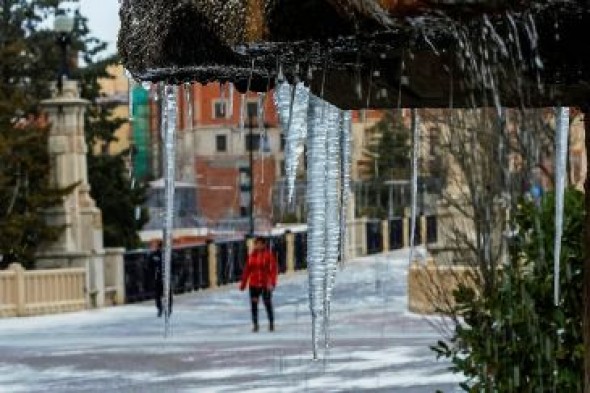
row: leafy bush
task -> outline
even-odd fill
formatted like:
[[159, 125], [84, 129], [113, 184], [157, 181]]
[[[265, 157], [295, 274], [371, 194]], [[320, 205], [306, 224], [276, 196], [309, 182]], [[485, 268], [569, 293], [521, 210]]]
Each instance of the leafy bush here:
[[488, 297], [477, 296], [473, 288], [461, 284], [454, 295], [457, 303], [456, 313], [462, 315], [461, 322], [457, 324], [451, 338], [432, 347], [439, 357], [451, 359], [454, 372], [465, 374], [466, 380], [461, 385], [464, 390], [470, 392], [582, 392], [583, 372], [582, 291], [584, 197], [581, 192], [571, 189], [566, 192], [560, 275], [561, 290], [559, 306], [554, 306], [553, 263], [554, 220], [554, 195], [547, 195], [538, 207], [531, 201], [521, 201], [514, 218], [515, 235], [510, 242], [510, 264], [501, 269], [496, 290]]

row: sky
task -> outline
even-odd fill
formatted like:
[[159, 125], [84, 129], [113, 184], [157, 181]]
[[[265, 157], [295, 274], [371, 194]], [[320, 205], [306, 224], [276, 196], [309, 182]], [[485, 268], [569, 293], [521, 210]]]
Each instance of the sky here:
[[80, 0], [81, 13], [89, 18], [89, 26], [92, 34], [105, 41], [109, 44], [108, 54], [116, 53], [116, 43], [119, 26], [119, 18], [118, 14], [119, 2], [118, 0]]

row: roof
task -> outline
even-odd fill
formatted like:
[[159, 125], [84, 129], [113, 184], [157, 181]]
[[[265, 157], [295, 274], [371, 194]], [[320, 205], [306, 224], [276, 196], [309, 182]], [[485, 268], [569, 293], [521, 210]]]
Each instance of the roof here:
[[[457, 0], [453, 1], [425, 0], [249, 0], [127, 0], [122, 3], [119, 50], [126, 67], [139, 79], [177, 83], [189, 81], [233, 81], [240, 90], [262, 91], [269, 88], [281, 70], [289, 81], [298, 79], [308, 83], [314, 93], [343, 108], [439, 107], [458, 106], [493, 106], [500, 96], [504, 106], [537, 106], [590, 102], [590, 52], [580, 49], [580, 37], [590, 37], [590, 14], [586, 0], [527, 1], [523, 0]], [[487, 67], [470, 67], [473, 59], [479, 63], [485, 55]], [[488, 73], [496, 79], [486, 80]]]

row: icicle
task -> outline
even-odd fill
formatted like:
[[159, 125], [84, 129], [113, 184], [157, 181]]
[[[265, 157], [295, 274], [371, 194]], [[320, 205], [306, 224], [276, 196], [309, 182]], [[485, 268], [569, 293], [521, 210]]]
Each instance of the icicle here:
[[133, 90], [136, 85], [136, 83], [132, 76], [132, 75], [129, 71], [125, 69], [125, 74], [128, 80], [128, 118], [129, 122], [133, 122], [134, 121], [133, 110], [134, 105], [133, 94]]
[[304, 145], [307, 134], [307, 111], [309, 103], [309, 89], [302, 83], [298, 83], [292, 90], [289, 84], [281, 83], [275, 92], [275, 102], [278, 109], [281, 125], [285, 134], [285, 169], [287, 174], [288, 194], [288, 199], [291, 204], [293, 199], [297, 170], [300, 158], [304, 150]]
[[558, 107], [556, 111], [556, 129], [557, 133], [556, 137], [555, 188], [555, 228], [554, 251], [554, 301], [556, 306], [559, 305], [560, 281], [560, 265], [561, 245], [563, 230], [564, 199], [565, 193], [567, 165], [569, 130], [569, 108], [565, 107]]
[[234, 83], [229, 83], [229, 89], [228, 106], [227, 110], [226, 117], [231, 118], [233, 118], [234, 110], [234, 102], [235, 88], [233, 84]]
[[326, 148], [326, 127], [322, 117], [325, 102], [319, 98], [312, 95], [309, 101], [309, 129], [307, 138], [308, 152], [307, 194], [308, 214], [308, 240], [307, 244], [308, 250], [308, 267], [310, 308], [312, 319], [312, 331], [313, 359], [318, 360], [319, 333], [322, 321], [324, 302], [324, 283], [326, 271], [325, 258], [325, 244], [326, 202], [325, 198], [326, 188], [325, 178]]
[[417, 109], [411, 109], [411, 123], [413, 139], [412, 154], [412, 163], [411, 196], [412, 200], [411, 205], [411, 214], [410, 237], [410, 255], [409, 260], [411, 264], [413, 261], [414, 253], [417, 211], [417, 199], [418, 167], [418, 160], [420, 152], [420, 130], [419, 119]]
[[242, 135], [243, 136], [245, 128], [246, 107], [246, 94], [240, 94], [240, 108], [239, 125], [239, 129], [240, 135]]
[[192, 129], [193, 127], [193, 114], [192, 85], [189, 83], [185, 83], [184, 86], [185, 101], [187, 112], [186, 110], [185, 129]]
[[164, 176], [165, 198], [165, 210], [163, 236], [164, 253], [163, 258], [163, 266], [164, 312], [165, 330], [164, 334], [168, 337], [170, 325], [170, 311], [169, 304], [171, 292], [171, 265], [173, 234], [173, 223], [175, 184], [176, 152], [175, 138], [177, 119], [177, 86], [166, 86], [165, 89], [163, 110], [166, 112], [162, 115], [163, 137], [163, 160]]
[[257, 116], [259, 136], [260, 140], [259, 147], [259, 155], [260, 153], [262, 163], [261, 168], [261, 183], [264, 184], [265, 173], [264, 164], [265, 154], [267, 149], [268, 143], [268, 138], [267, 131], [265, 125], [265, 105], [266, 93], [258, 93]]
[[340, 218], [341, 222], [340, 227], [340, 240], [341, 244], [340, 259], [340, 264], [344, 263], [347, 255], [346, 247], [347, 243], [347, 221], [350, 197], [351, 195], [350, 176], [351, 164], [351, 153], [352, 117], [352, 111], [341, 111], [341, 118], [340, 143], [340, 158], [341, 168], [340, 172], [341, 178], [341, 201], [340, 205], [341, 209]]
[[325, 122], [327, 129], [326, 158], [325, 201], [326, 220], [325, 225], [325, 254], [326, 272], [324, 302], [324, 313], [325, 347], [329, 348], [329, 328], [330, 306], [333, 288], [335, 283], [335, 279], [340, 251], [340, 233], [341, 229], [340, 212], [340, 143], [340, 113], [339, 109], [326, 103], [326, 113]]

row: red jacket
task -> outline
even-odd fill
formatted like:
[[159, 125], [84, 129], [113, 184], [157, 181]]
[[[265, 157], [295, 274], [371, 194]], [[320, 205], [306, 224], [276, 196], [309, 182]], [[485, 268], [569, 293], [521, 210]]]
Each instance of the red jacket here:
[[246, 265], [242, 275], [240, 289], [244, 289], [249, 282], [249, 287], [267, 288], [276, 286], [278, 273], [277, 268], [277, 263], [273, 253], [268, 249], [259, 251], [255, 250], [248, 257]]

